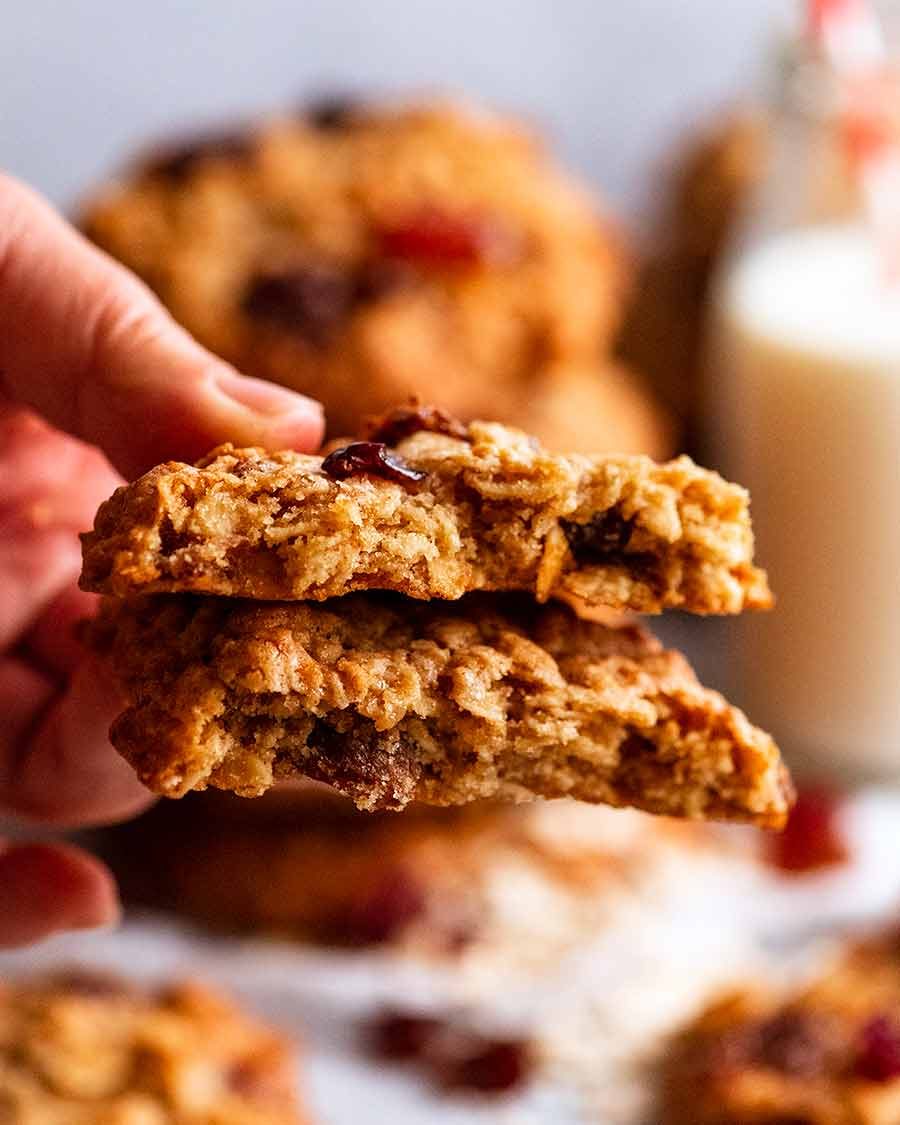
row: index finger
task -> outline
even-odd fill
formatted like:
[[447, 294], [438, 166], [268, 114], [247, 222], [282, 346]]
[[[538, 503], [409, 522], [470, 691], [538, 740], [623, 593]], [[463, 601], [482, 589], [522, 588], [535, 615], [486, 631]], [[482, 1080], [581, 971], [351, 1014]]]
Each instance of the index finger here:
[[13, 179], [0, 175], [0, 387], [8, 397], [38, 410], [50, 423], [103, 449], [113, 464], [129, 477], [169, 458], [193, 460], [223, 441], [274, 448], [314, 449], [322, 437], [322, 414], [317, 403], [291, 391], [242, 375], [201, 347], [179, 327], [140, 281], [91, 245], [38, 196]]

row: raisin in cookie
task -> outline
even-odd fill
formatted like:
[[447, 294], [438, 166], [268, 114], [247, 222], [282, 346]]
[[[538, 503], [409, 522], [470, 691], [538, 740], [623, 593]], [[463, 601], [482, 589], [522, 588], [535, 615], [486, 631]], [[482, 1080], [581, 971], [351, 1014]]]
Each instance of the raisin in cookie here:
[[168, 462], [116, 492], [99, 510], [93, 531], [84, 536], [83, 589], [106, 593], [193, 592], [279, 600], [324, 599], [363, 589], [388, 589], [421, 599], [453, 599], [474, 590], [525, 590], [543, 600], [552, 595], [647, 613], [677, 606], [696, 613], [732, 613], [770, 606], [766, 574], [753, 565], [753, 540], [746, 491], [683, 458], [660, 465], [643, 456], [550, 454], [524, 433], [491, 423], [460, 424], [436, 409], [412, 408], [391, 413], [362, 441], [322, 456], [220, 447], [195, 466]]
[[414, 801], [448, 806], [485, 798], [568, 797], [690, 818], [721, 818], [781, 827], [791, 802], [791, 787], [775, 744], [717, 694], [701, 687], [681, 655], [666, 651], [637, 625], [611, 626], [580, 620], [564, 605], [539, 606], [526, 596], [476, 595], [453, 603], [419, 602], [393, 595], [359, 594], [320, 603], [260, 603], [185, 595], [109, 601], [87, 636], [107, 656], [129, 705], [110, 730], [112, 741], [150, 789], [173, 798], [209, 785], [257, 796], [282, 778], [305, 777], [327, 782], [366, 809], [402, 808]]
[[19, 1125], [214, 1125], [301, 1125], [309, 1120], [297, 1107], [291, 1048], [279, 1035], [246, 1016], [229, 1001], [204, 987], [188, 983], [153, 994], [101, 975], [78, 972], [43, 981], [0, 984], [0, 1119]]
[[[626, 273], [620, 239], [589, 197], [550, 161], [531, 135], [515, 124], [459, 104], [437, 103], [415, 106], [335, 105], [159, 151], [91, 204], [84, 218], [85, 229], [98, 244], [146, 279], [181, 323], [206, 345], [247, 373], [284, 383], [323, 401], [333, 432], [354, 432], [363, 416], [412, 393], [440, 397], [460, 415], [516, 418], [516, 403], [526, 402], [557, 364], [595, 365], [598, 384], [605, 378], [600, 359], [618, 324]], [[591, 419], [581, 416], [586, 442]]]

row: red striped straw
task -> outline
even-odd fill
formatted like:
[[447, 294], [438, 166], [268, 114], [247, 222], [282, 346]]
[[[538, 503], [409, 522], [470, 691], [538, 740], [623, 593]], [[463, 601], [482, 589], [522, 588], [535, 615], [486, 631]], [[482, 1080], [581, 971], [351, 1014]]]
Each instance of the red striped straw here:
[[810, 0], [808, 8], [808, 25], [811, 36], [821, 47], [826, 57], [839, 73], [869, 71], [884, 64], [886, 57], [885, 43], [880, 24], [874, 10], [866, 0]]
[[867, 0], [808, 0], [808, 31], [836, 75], [841, 86], [843, 139], [847, 154], [860, 183], [867, 211], [892, 280], [900, 280], [900, 137], [898, 133], [896, 101], [900, 95], [895, 76], [890, 73], [884, 35], [874, 8]]

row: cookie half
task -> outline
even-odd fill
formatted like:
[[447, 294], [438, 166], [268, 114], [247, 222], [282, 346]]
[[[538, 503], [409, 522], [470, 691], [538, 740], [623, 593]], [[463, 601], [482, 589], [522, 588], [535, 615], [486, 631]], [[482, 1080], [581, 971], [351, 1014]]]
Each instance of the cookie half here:
[[418, 599], [454, 599], [476, 590], [523, 590], [543, 600], [553, 595], [592, 604], [651, 613], [673, 606], [702, 614], [739, 612], [772, 604], [765, 573], [753, 564], [753, 540], [747, 491], [683, 457], [662, 465], [640, 455], [565, 456], [548, 452], [523, 432], [483, 421], [464, 426], [432, 407], [396, 410], [373, 429], [369, 440], [334, 450], [327, 457], [222, 446], [195, 466], [170, 461], [116, 492], [98, 511], [93, 531], [84, 536], [83, 589], [112, 594], [195, 592], [273, 600], [322, 600], [364, 589], [392, 590]]
[[326, 603], [261, 604], [184, 595], [109, 602], [88, 635], [96, 648], [107, 653], [130, 705], [112, 726], [112, 742], [152, 790], [173, 797], [210, 785], [254, 797], [282, 779], [302, 776], [327, 782], [365, 808], [402, 808], [413, 801], [449, 806], [486, 798], [570, 797], [675, 816], [742, 820], [779, 827], [791, 803], [790, 785], [775, 743], [717, 694], [700, 686], [683, 656], [665, 650], [641, 627], [584, 621], [563, 605], [538, 606], [528, 597], [473, 596], [454, 603], [424, 603], [389, 595], [357, 594]]

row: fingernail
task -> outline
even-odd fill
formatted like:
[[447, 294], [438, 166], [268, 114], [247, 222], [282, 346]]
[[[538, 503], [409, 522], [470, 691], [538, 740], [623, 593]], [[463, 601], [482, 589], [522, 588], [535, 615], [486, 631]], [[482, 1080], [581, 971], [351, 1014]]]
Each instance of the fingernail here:
[[321, 406], [313, 400], [286, 388], [251, 377], [225, 371], [215, 376], [215, 385], [220, 392], [238, 404], [266, 417], [276, 417], [290, 414], [321, 415]]
[[74, 930], [85, 930], [104, 931], [116, 929], [121, 924], [122, 912], [121, 904], [117, 900], [104, 904], [99, 903], [93, 904], [88, 908], [78, 911], [69, 919], [67, 928]]

